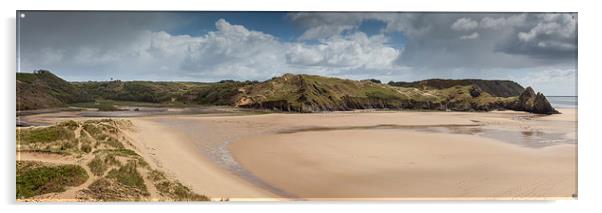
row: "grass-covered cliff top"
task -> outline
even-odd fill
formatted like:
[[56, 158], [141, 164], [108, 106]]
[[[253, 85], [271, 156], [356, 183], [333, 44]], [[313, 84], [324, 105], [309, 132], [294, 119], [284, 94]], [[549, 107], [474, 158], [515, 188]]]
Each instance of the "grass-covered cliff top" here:
[[[476, 111], [486, 111], [500, 109], [524, 110], [529, 108], [517, 107], [517, 97], [526, 90], [515, 82], [504, 80], [483, 80], [475, 79], [455, 80], [433, 79], [416, 82], [391, 82], [383, 84], [373, 79], [360, 81], [304, 74], [287, 74], [261, 82], [253, 81], [236, 81], [228, 80], [212, 83], [188, 82], [161, 82], [141, 81], [67, 82], [47, 71], [38, 71], [32, 74], [21, 73], [17, 75], [17, 110], [25, 110], [65, 106], [101, 100], [128, 101], [160, 104], [169, 106], [196, 105], [226, 105], [238, 107], [266, 109], [279, 111], [306, 112], [363, 109], [390, 109]], [[117, 110], [109, 105], [96, 107], [101, 110]]]

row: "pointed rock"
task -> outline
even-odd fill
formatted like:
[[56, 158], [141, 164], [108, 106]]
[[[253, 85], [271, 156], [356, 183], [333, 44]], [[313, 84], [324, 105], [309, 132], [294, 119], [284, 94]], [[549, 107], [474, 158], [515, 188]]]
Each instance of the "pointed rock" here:
[[531, 87], [527, 87], [523, 93], [519, 96], [513, 107], [514, 110], [518, 110], [523, 111], [539, 114], [560, 114], [557, 110], [553, 108], [545, 96], [541, 93], [535, 93]]

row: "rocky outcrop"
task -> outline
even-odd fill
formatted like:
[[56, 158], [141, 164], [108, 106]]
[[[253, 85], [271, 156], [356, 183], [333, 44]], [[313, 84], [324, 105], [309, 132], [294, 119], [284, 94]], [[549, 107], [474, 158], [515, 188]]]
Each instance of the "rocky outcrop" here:
[[527, 87], [524, 92], [520, 95], [515, 103], [512, 107], [513, 110], [524, 111], [539, 114], [560, 114], [556, 109], [554, 109], [546, 98], [542, 93], [535, 93], [531, 87]]

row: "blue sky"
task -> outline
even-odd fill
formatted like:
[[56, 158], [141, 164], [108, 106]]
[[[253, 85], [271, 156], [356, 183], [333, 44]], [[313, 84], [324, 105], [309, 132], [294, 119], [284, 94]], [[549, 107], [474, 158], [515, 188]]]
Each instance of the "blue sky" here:
[[375, 78], [385, 81], [411, 81], [432, 78], [455, 78], [510, 79], [550, 95], [575, 95], [577, 54], [576, 13], [390, 13], [258, 12], [51, 12], [23, 11], [25, 18], [19, 18], [20, 48], [20, 71], [47, 69], [68, 80], [76, 81], [118, 79], [126, 80], [201, 81], [216, 81], [225, 79], [244, 80], [264, 80], [286, 73], [304, 73], [355, 79]]
[[165, 31], [175, 35], [186, 35], [199, 36], [205, 34], [210, 31], [215, 30], [215, 22], [221, 19], [225, 18], [228, 22], [232, 24], [245, 26], [249, 30], [259, 31], [273, 35], [285, 41], [292, 41], [299, 37], [303, 32], [302, 28], [293, 26], [287, 18], [287, 13], [283, 12], [205, 12], [201, 13], [197, 12], [174, 12], [173, 15], [183, 22], [177, 28]]

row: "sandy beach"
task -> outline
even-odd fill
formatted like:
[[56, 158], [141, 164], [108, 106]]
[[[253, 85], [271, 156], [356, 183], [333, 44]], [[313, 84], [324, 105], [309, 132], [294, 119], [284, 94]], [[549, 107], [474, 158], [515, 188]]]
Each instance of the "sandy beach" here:
[[[304, 114], [284, 113], [233, 115], [162, 115], [123, 118], [133, 121], [134, 128], [127, 132], [136, 150], [155, 167], [159, 168], [200, 194], [207, 195], [213, 199], [248, 200], [297, 199], [305, 200], [320, 199], [546, 199], [571, 198], [576, 192], [577, 173], [576, 162], [576, 113], [574, 109], [561, 109], [563, 114], [544, 116], [512, 111], [478, 112], [418, 112], [414, 111], [392, 112], [340, 112]], [[71, 119], [91, 119], [79, 116], [76, 111], [54, 115], [48, 114], [30, 116], [26, 120], [47, 122]]]
[[559, 145], [540, 149], [524, 148], [474, 136], [392, 130], [338, 130], [336, 131], [306, 132], [254, 138], [235, 143], [231, 147], [238, 162], [262, 178], [278, 187], [306, 199], [326, 199], [349, 198], [367, 199], [430, 198], [506, 198], [569, 197], [574, 193], [576, 180], [575, 145]]

